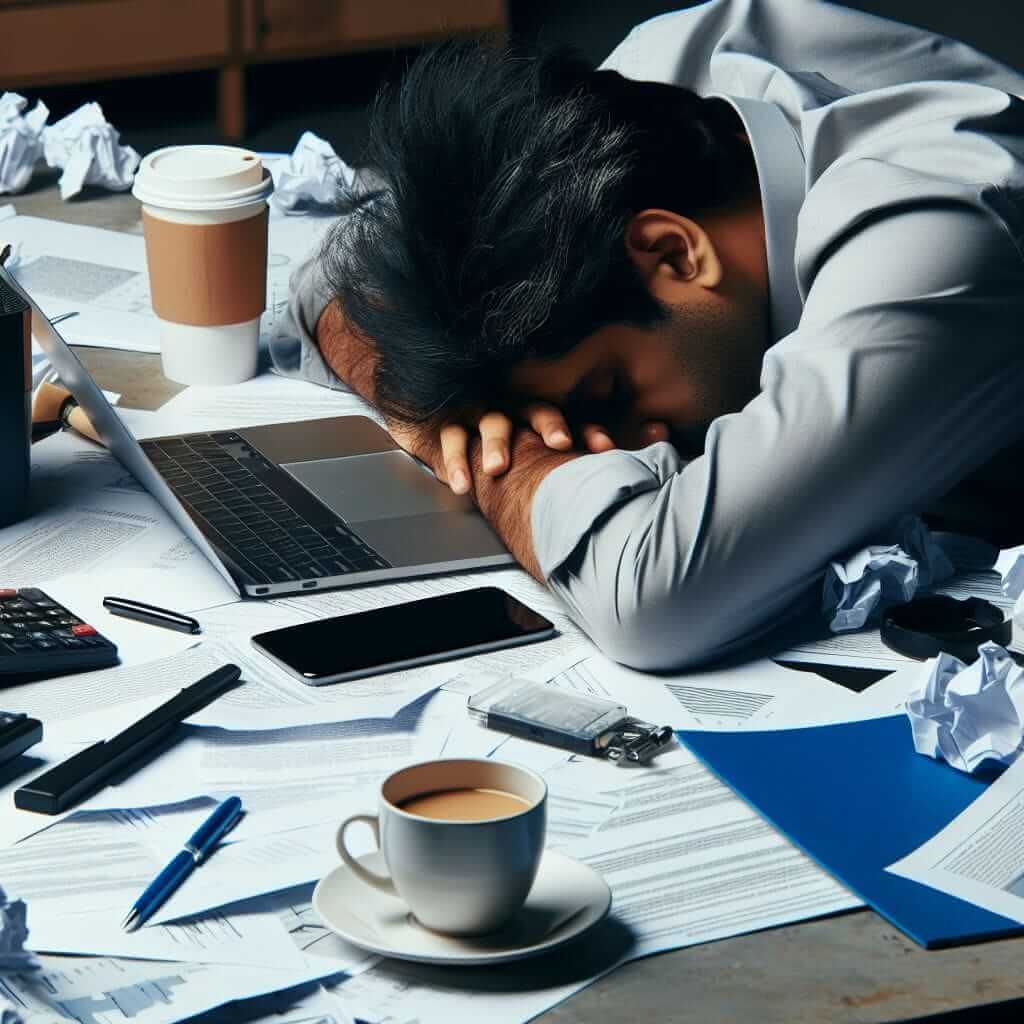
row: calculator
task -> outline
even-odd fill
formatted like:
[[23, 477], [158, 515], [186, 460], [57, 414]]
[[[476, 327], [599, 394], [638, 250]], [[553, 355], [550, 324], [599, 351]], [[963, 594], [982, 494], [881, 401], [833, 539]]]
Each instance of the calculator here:
[[20, 677], [38, 678], [107, 667], [119, 663], [117, 647], [94, 628], [38, 588], [0, 589], [0, 685], [20, 681]]

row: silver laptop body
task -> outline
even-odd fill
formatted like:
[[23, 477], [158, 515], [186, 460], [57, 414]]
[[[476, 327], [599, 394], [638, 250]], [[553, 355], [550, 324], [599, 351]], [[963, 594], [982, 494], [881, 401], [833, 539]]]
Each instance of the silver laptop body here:
[[0, 275], [32, 305], [34, 337], [113, 455], [123, 464], [238, 591], [250, 597], [269, 597], [460, 570], [510, 565], [512, 557], [468, 498], [456, 496], [369, 418], [350, 416], [183, 435], [139, 442], [126, 427], [63, 338], [5, 269]]

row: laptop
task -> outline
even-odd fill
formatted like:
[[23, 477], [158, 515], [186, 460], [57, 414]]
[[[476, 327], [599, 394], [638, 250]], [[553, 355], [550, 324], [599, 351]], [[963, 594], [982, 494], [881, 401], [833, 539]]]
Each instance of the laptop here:
[[371, 419], [358, 415], [189, 434], [138, 441], [128, 430], [70, 347], [23, 289], [0, 266], [0, 285], [8, 285], [31, 304], [33, 336], [112, 454], [160, 504], [236, 590], [249, 597], [263, 598], [461, 570], [511, 565], [513, 558], [467, 496], [456, 496]]

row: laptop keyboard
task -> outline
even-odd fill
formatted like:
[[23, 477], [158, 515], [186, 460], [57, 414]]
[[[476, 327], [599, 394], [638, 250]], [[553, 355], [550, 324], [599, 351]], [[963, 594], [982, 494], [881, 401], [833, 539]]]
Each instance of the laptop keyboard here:
[[248, 448], [240, 435], [228, 432], [142, 442], [143, 450], [193, 517], [216, 531], [218, 545], [259, 583], [284, 583], [388, 568], [391, 564], [336, 518], [331, 522], [312, 522], [260, 479], [233, 452]]

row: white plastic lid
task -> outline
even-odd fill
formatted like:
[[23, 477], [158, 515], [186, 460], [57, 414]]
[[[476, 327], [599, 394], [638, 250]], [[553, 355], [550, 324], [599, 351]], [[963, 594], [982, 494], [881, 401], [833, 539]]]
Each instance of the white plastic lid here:
[[258, 155], [248, 150], [236, 147], [208, 145], [166, 147], [150, 153], [142, 160], [134, 181], [133, 195], [147, 205], [185, 210], [226, 209], [264, 201], [273, 190], [272, 178]]

